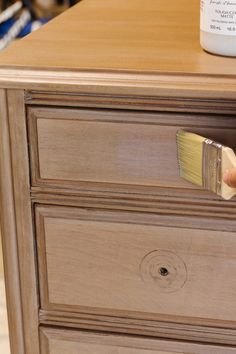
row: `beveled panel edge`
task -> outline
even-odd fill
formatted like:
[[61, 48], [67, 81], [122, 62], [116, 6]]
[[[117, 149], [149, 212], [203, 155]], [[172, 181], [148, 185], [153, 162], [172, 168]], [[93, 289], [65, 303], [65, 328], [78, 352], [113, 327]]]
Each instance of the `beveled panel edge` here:
[[39, 328], [40, 347], [41, 353], [44, 354], [50, 354], [49, 349], [50, 351], [49, 344], [49, 340], [48, 333], [46, 332], [48, 329], [49, 328], [42, 329], [44, 328]]
[[33, 208], [35, 223], [35, 240], [37, 259], [37, 275], [39, 284], [38, 285], [38, 289], [40, 301], [40, 308], [44, 306], [44, 304], [50, 303], [49, 302], [49, 295], [48, 282], [47, 273], [48, 275], [47, 268], [46, 247], [45, 233], [44, 220], [44, 214], [39, 211], [37, 207]]
[[236, 325], [234, 324], [220, 322], [215, 324], [210, 323], [202, 325], [201, 319], [190, 319], [189, 322], [179, 321], [178, 322], [170, 321], [166, 318], [161, 320], [142, 320], [128, 317], [109, 316], [96, 314], [82, 313], [75, 313], [62, 311], [44, 310], [40, 309], [39, 314], [40, 324], [43, 325], [77, 329], [94, 330], [129, 334], [134, 335], [143, 335], [153, 337], [192, 341], [206, 343], [224, 344], [236, 346]]
[[102, 94], [90, 93], [63, 92], [49, 91], [34, 91], [27, 90], [25, 93], [25, 101], [27, 105], [43, 105], [54, 106], [83, 107], [108, 108], [134, 110], [173, 112], [191, 112], [196, 113], [227, 114], [236, 114], [236, 100], [231, 99], [198, 98], [192, 98], [172, 96], [171, 97], [158, 95], [154, 96], [146, 96], [127, 94], [126, 96], [122, 95], [114, 95], [107, 93]]
[[[235, 349], [234, 347], [217, 343], [217, 345], [213, 343], [207, 343], [175, 341], [171, 339], [149, 337], [138, 336], [127, 333], [122, 334], [118, 333], [110, 333], [103, 331], [81, 329], [77, 330], [74, 329], [62, 328], [55, 326], [47, 327], [49, 326], [40, 326], [40, 332], [44, 341], [44, 348], [48, 349], [48, 347], [50, 340], [55, 341], [64, 341], [75, 342], [96, 343], [121, 347], [139, 349], [147, 350], [151, 350], [152, 353], [157, 351], [163, 353], [170, 354], [187, 352], [191, 354], [194, 348], [197, 354], [205, 354], [210, 352], [216, 354], [226, 354], [225, 350], [229, 353], [233, 353]], [[47, 350], [44, 354], [48, 354]]]
[[72, 219], [99, 221], [122, 223], [127, 223], [165, 227], [192, 229], [204, 230], [221, 231], [232, 233], [236, 233], [236, 219], [234, 215], [232, 218], [224, 219], [221, 215], [218, 218], [213, 215], [186, 215], [186, 213], [178, 214], [177, 210], [173, 213], [168, 212], [168, 209], [163, 211], [160, 206], [159, 212], [147, 212], [134, 210], [112, 208], [108, 206], [105, 209], [101, 204], [96, 205], [93, 203], [85, 205], [69, 206], [65, 204], [59, 205], [56, 202], [54, 205], [45, 202], [44, 204], [34, 203], [36, 218], [38, 222], [38, 226], [42, 234], [44, 234], [43, 219], [45, 216], [58, 218], [60, 217]]
[[19, 67], [13, 68], [6, 66], [0, 66], [0, 87], [9, 88], [15, 88], [29, 90], [41, 90], [45, 91], [55, 89], [58, 91], [71, 92], [105, 93], [120, 94], [126, 95], [129, 93], [143, 95], [152, 96], [154, 89], [156, 95], [171, 97], [175, 96], [192, 98], [195, 97], [235, 99], [236, 85], [236, 80], [234, 76], [224, 75], [212, 75], [194, 74], [150, 72], [145, 73], [121, 71], [119, 72], [106, 71], [60, 70], [49, 70], [37, 68], [29, 68]]
[[69, 120], [92, 122], [101, 122], [127, 124], [148, 125], [153, 125], [169, 127], [181, 127], [185, 126], [189, 128], [219, 128], [230, 129], [235, 128], [235, 123], [236, 117], [233, 115], [228, 116], [223, 113], [219, 115], [203, 113], [176, 112], [174, 115], [172, 112], [158, 111], [153, 111], [147, 112], [140, 110], [131, 110], [127, 109], [123, 110], [89, 106], [87, 107], [55, 106], [27, 105], [27, 119], [35, 121], [38, 119]]

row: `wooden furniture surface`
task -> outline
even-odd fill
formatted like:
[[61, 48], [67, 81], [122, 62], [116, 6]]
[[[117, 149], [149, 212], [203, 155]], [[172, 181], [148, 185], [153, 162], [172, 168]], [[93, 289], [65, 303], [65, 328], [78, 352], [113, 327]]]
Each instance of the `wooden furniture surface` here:
[[36, 230], [39, 254], [39, 269], [42, 310], [60, 310], [86, 313], [105, 314], [110, 316], [133, 317], [142, 320], [164, 318], [182, 322], [189, 321], [204, 325], [214, 321], [218, 325], [223, 321], [236, 322], [236, 305], [234, 301], [236, 286], [234, 275], [236, 271], [236, 238], [232, 232], [195, 229], [193, 225], [188, 227], [174, 228], [176, 220], [172, 217], [171, 227], [158, 226], [158, 216], [152, 218], [152, 224], [150, 225], [149, 215], [137, 213], [125, 212], [98, 211], [58, 207], [36, 207]]
[[204, 52], [199, 46], [199, 4], [197, 0], [163, 1], [159, 0], [135, 1], [84, 0], [36, 32], [11, 46], [0, 55], [0, 183], [1, 227], [4, 257], [9, 322], [12, 354], [177, 354], [232, 354], [236, 352], [236, 307], [235, 302], [236, 274], [236, 199], [226, 201], [181, 179], [178, 170], [176, 136], [178, 129], [187, 129], [225, 144], [235, 149], [236, 85], [236, 62], [234, 58], [217, 57]]
[[32, 185], [72, 186], [77, 189], [82, 182], [128, 185], [196, 189], [196, 187], [180, 178], [176, 150], [176, 134], [181, 127], [204, 136], [209, 137], [226, 145], [234, 147], [235, 143], [236, 128], [233, 120], [227, 120], [220, 118], [215, 119], [207, 115], [199, 118], [197, 114], [191, 116], [182, 114], [176, 115], [165, 113], [150, 113], [131, 111], [98, 110], [30, 107], [28, 111], [28, 122], [30, 134], [31, 161], [32, 171]]
[[149, 339], [135, 338], [124, 336], [104, 335], [97, 333], [92, 334], [84, 332], [53, 329], [46, 328], [41, 330], [41, 339], [43, 351], [41, 352], [44, 354], [72, 354], [76, 353], [91, 354], [141, 354], [187, 354], [191, 353], [198, 354], [205, 354], [206, 352], [210, 354], [233, 354], [236, 350], [231, 347], [226, 348], [218, 347], [211, 345], [206, 345], [182, 343], [171, 341], [164, 341]]
[[194, 0], [189, 4], [189, 0], [171, 0], [166, 3], [160, 0], [134, 0], [114, 2], [107, 0], [87, 0], [69, 10], [64, 14], [45, 26], [39, 31], [24, 39], [24, 44], [17, 42], [10, 48], [1, 54], [0, 64], [13, 67], [34, 68], [54, 68], [84, 70], [103, 70], [147, 72], [177, 72], [199, 74], [236, 75], [235, 59], [224, 59], [225, 66], [221, 62], [221, 58], [209, 55], [202, 51], [199, 44], [199, 2]]

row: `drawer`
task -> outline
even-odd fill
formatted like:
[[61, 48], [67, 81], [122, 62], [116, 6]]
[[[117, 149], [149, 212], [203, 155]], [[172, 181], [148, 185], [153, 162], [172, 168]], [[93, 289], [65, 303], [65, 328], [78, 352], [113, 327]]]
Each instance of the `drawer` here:
[[[217, 220], [180, 218], [183, 224], [177, 226], [177, 217], [164, 218], [164, 221], [157, 215], [126, 212], [119, 212], [67, 207], [45, 206], [36, 206], [36, 230], [37, 236], [40, 284], [41, 308], [46, 311], [62, 311], [77, 314], [88, 314], [156, 321], [162, 320], [202, 325], [225, 326], [236, 326], [236, 303], [235, 299], [236, 289], [236, 232], [219, 231], [203, 229], [203, 227], [218, 228]], [[226, 229], [231, 225], [229, 220], [222, 225]], [[167, 226], [160, 226], [164, 222]]]
[[107, 334], [106, 335], [97, 333], [82, 332], [78, 331], [60, 330], [48, 328], [41, 328], [41, 340], [42, 354], [178, 354], [235, 354], [235, 348], [219, 346], [194, 344], [188, 343], [171, 341], [148, 339], [141, 338]]
[[180, 178], [178, 169], [176, 139], [176, 132], [182, 127], [219, 141], [234, 148], [236, 132], [235, 118], [197, 115], [165, 114], [104, 110], [72, 109], [36, 107], [29, 107], [28, 111], [29, 133], [31, 152], [32, 185], [47, 185], [63, 187], [84, 188], [89, 188], [93, 186], [99, 188], [128, 188], [133, 185], [140, 190], [150, 188], [154, 191], [157, 187], [197, 189], [198, 188]]

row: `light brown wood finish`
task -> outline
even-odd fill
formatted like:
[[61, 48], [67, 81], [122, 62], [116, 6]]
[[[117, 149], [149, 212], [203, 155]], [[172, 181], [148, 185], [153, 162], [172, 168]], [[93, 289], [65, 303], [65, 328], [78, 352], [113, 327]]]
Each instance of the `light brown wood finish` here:
[[229, 347], [219, 347], [212, 345], [204, 345], [170, 341], [165, 341], [124, 336], [112, 335], [105, 335], [97, 333], [79, 332], [53, 329], [41, 328], [41, 332], [42, 354], [118, 354], [178, 354], [231, 354], [235, 353], [235, 348]]
[[[6, 106], [2, 106], [3, 113], [1, 119], [2, 125], [1, 134], [3, 143], [1, 157], [1, 200], [3, 243], [6, 266], [6, 282], [8, 302], [12, 354], [39, 354], [38, 325], [38, 303], [36, 277], [36, 268], [33, 236], [29, 181], [29, 172], [24, 101], [24, 91], [10, 90], [7, 93], [7, 100], [8, 110], [6, 113]], [[1, 95], [3, 105], [4, 103], [4, 93], [2, 90]]]
[[[69, 208], [38, 207], [36, 211], [38, 246], [39, 247], [41, 300], [43, 309], [77, 311], [83, 313], [100, 314], [121, 317], [132, 317], [139, 319], [159, 320], [165, 318], [174, 322], [179, 321], [204, 325], [211, 324], [221, 327], [235, 325], [236, 309], [234, 299], [236, 288], [234, 277], [236, 270], [235, 250], [236, 246], [235, 233], [183, 228], [176, 228], [175, 219], [166, 227], [155, 226], [156, 218], [149, 215], [120, 212], [109, 212]], [[167, 274], [161, 275], [159, 270], [163, 267]]]
[[[227, 59], [209, 55], [200, 49], [199, 38], [199, 1], [195, 0], [172, 0], [167, 3], [160, 0], [136, 0], [113, 2], [109, 0], [88, 0], [82, 2], [27, 38], [3, 52], [0, 59], [0, 65], [42, 68], [58, 68], [84, 70], [124, 70], [142, 72], [146, 71], [177, 72], [222, 75], [236, 75], [235, 59]], [[169, 55], [171, 48], [173, 54]]]
[[[179, 179], [176, 158], [175, 134], [177, 129], [185, 127], [235, 147], [235, 114], [236, 70], [235, 59], [211, 56], [202, 51], [199, 45], [199, 2], [186, 0], [164, 2], [160, 0], [122, 0], [118, 2], [106, 0], [86, 0], [30, 36], [15, 44], [0, 55], [1, 119], [1, 207], [10, 206], [2, 212], [2, 222], [13, 354], [39, 354], [40, 348], [38, 333], [39, 325], [49, 326], [42, 335], [42, 354], [109, 353], [113, 351], [120, 354], [143, 352], [159, 354], [233, 354], [236, 350], [235, 259], [235, 200], [226, 202], [211, 194], [195, 188]], [[136, 334], [141, 337], [110, 336], [109, 332]], [[158, 260], [163, 251], [161, 263], [170, 273], [159, 275], [160, 266]], [[165, 337], [172, 341], [149, 340], [140, 336]], [[69, 327], [82, 328], [92, 331], [87, 334], [69, 330]], [[173, 291], [164, 294], [162, 284]], [[188, 342], [208, 342], [208, 346]], [[35, 209], [37, 218], [37, 231], [35, 227]], [[102, 334], [92, 334], [95, 329]], [[217, 347], [210, 343], [225, 345]], [[40, 267], [38, 275], [36, 261]]]
[[80, 312], [78, 317], [78, 312], [71, 312], [59, 310], [58, 311], [46, 310], [40, 310], [40, 323], [46, 326], [57, 327], [80, 329], [98, 331], [102, 331], [105, 333], [115, 333], [146, 336], [157, 338], [162, 338], [174, 340], [191, 341], [206, 343], [216, 343], [218, 344], [236, 346], [236, 342], [235, 327], [230, 328], [229, 324], [226, 328], [219, 327], [191, 324], [189, 320], [188, 323], [179, 323], [171, 322], [169, 317], [167, 322], [163, 317], [161, 321], [145, 320], [138, 320], [135, 318], [122, 317], [103, 315], [98, 315]]
[[[33, 185], [43, 184], [76, 187], [81, 187], [81, 182], [111, 184], [148, 186], [157, 187], [197, 189], [196, 187], [180, 178], [177, 156], [176, 134], [179, 129], [184, 128], [222, 143], [233, 148], [235, 144], [235, 117], [219, 117], [188, 115], [179, 115], [144, 113], [139, 112], [94, 110], [42, 108], [31, 108], [28, 110], [30, 133], [30, 139]], [[101, 185], [100, 190], [105, 187]]]
[[0, 83], [5, 87], [11, 87], [29, 89], [67, 91], [94, 94], [104, 93], [108, 94], [153, 96], [170, 97], [199, 97], [203, 99], [217, 97], [218, 99], [235, 98], [236, 80], [235, 59], [218, 57], [207, 54], [199, 46], [199, 1], [195, 0], [168, 1], [168, 5], [161, 0], [149, 0], [144, 3], [140, 0], [121, 1], [117, 3], [106, 0], [89, 0], [80, 3], [76, 6], [30, 36], [15, 44], [0, 55]]
[[12, 177], [12, 162], [8, 114], [7, 101], [7, 95], [6, 90], [0, 89], [0, 106], [1, 112], [0, 129], [1, 133], [0, 146], [0, 162], [1, 166], [0, 170], [1, 220], [1, 231], [3, 251], [5, 280], [6, 280], [6, 290], [8, 313], [8, 319], [10, 331], [11, 350], [13, 354], [25, 354], [24, 347], [24, 336], [22, 316], [22, 299], [20, 287], [19, 265], [18, 261], [17, 240], [14, 198], [14, 193]]
[[[138, 194], [132, 189], [128, 196], [124, 193], [112, 193], [108, 191], [99, 192], [94, 190], [84, 190], [76, 192], [73, 190], [54, 188], [34, 188], [32, 195], [32, 199], [34, 203], [68, 206], [97, 208], [119, 210], [126, 210], [153, 213], [157, 213], [162, 221], [161, 225], [166, 225], [173, 216], [175, 216], [176, 223], [179, 219], [178, 225], [182, 226], [184, 222], [189, 229], [194, 225], [199, 228], [199, 217], [204, 217], [204, 222], [201, 220], [201, 225], [204, 229], [228, 231], [235, 230], [234, 226], [236, 222], [235, 217], [236, 207], [234, 198], [231, 202], [225, 201], [219, 201], [219, 198], [213, 199], [210, 193], [207, 195], [196, 189], [193, 194], [184, 189], [175, 191], [171, 189], [158, 189], [156, 194], [152, 196], [150, 191], [149, 195]], [[214, 218], [214, 223], [210, 222]]]
[[[164, 98], [168, 100], [176, 99], [183, 103], [186, 100], [191, 100], [196, 111], [196, 106], [199, 101], [209, 100], [214, 104], [215, 101], [222, 102], [228, 106], [228, 107], [235, 98], [236, 82], [234, 75], [224, 76], [203, 75], [201, 76], [187, 73], [184, 75], [173, 73], [166, 73], [158, 72], [154, 74], [150, 74], [118, 72], [108, 72], [102, 71], [97, 73], [84, 71], [45, 70], [4, 68], [0, 66], [0, 87], [44, 91], [54, 94], [54, 90], [68, 94], [78, 93], [89, 96], [91, 100], [97, 96], [109, 94], [110, 97], [114, 97], [115, 100], [121, 96], [126, 97], [144, 98], [144, 105], [146, 100], [154, 95], [158, 99]], [[173, 111], [172, 104], [171, 107], [166, 107], [165, 110]], [[158, 110], [158, 105], [154, 108]]]
[[216, 114], [236, 114], [236, 102], [232, 99], [223, 99], [223, 96], [217, 100], [213, 98], [190, 98], [170, 96], [171, 97], [155, 96], [154, 92], [148, 96], [135, 95], [133, 91], [125, 96], [120, 94], [120, 95], [113, 96], [109, 93], [97, 94], [80, 93], [70, 92], [70, 94], [66, 94], [65, 92], [50, 92], [30, 90], [26, 92], [26, 103], [30, 105], [63, 106], [75, 107], [104, 108], [150, 111], [161, 111], [184, 112]]

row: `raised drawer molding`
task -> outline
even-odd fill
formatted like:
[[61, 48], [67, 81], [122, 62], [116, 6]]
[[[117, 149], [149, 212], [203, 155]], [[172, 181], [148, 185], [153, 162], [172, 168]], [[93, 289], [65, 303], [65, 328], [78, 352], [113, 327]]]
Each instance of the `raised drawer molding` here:
[[236, 59], [209, 55], [199, 47], [199, 0], [118, 0], [84, 0], [33, 33], [0, 53], [0, 214], [11, 348], [11, 354], [236, 354], [236, 198], [227, 201], [180, 178], [177, 156], [176, 135], [179, 129], [186, 129], [236, 149]]

